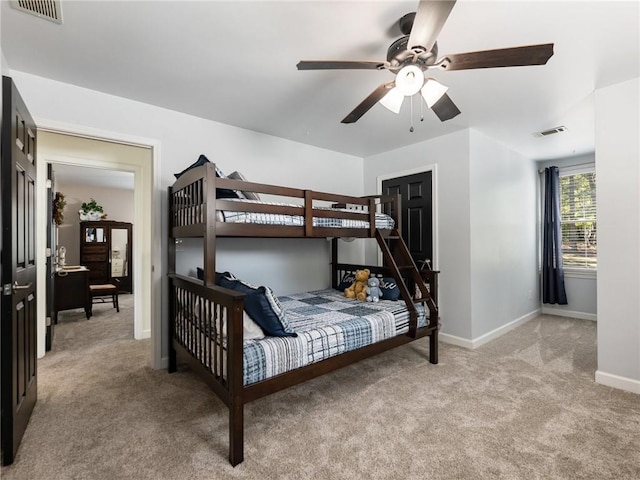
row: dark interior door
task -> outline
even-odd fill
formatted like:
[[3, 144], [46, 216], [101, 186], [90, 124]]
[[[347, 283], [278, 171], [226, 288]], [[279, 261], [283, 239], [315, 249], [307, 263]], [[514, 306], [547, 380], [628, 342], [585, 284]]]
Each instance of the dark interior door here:
[[47, 164], [47, 232], [46, 236], [47, 246], [46, 273], [46, 351], [51, 350], [54, 336], [55, 322], [51, 319], [55, 318], [53, 314], [54, 309], [55, 267], [56, 252], [57, 248], [56, 241], [56, 225], [53, 219], [53, 203], [55, 195], [55, 182], [52, 164]]
[[2, 77], [2, 96], [1, 161], [0, 169], [2, 226], [2, 294], [0, 327], [1, 331], [1, 419], [2, 461], [5, 466], [12, 463], [29, 420], [37, 398], [36, 358], [37, 358], [35, 223], [36, 175], [36, 127], [11, 78]]
[[402, 203], [402, 235], [414, 261], [420, 267], [424, 260], [431, 260], [433, 256], [433, 245], [432, 172], [428, 171], [383, 181], [382, 190], [384, 194], [400, 194]]

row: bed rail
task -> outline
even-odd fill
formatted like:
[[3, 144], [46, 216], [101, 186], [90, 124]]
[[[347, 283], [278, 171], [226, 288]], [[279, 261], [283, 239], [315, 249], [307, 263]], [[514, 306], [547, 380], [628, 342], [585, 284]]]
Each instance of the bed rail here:
[[[188, 171], [179, 178], [170, 189], [170, 222], [173, 238], [205, 236], [208, 229], [213, 229], [218, 237], [231, 236], [264, 237], [366, 237], [371, 238], [375, 236], [376, 212], [389, 214], [398, 226], [398, 208], [393, 204], [399, 200], [397, 195], [359, 197], [277, 186], [216, 177], [214, 164], [208, 164]], [[235, 223], [225, 222], [221, 212], [239, 212], [296, 216], [303, 220], [297, 225], [286, 225]], [[239, 202], [228, 199], [216, 199], [216, 189], [223, 189], [252, 192], [269, 196], [269, 203]], [[314, 225], [314, 220], [329, 218], [360, 221], [368, 226], [351, 228]]]
[[236, 365], [242, 366], [243, 294], [217, 286], [204, 286], [200, 280], [171, 273], [170, 277], [170, 362], [169, 371], [175, 371], [175, 356], [176, 346], [191, 357], [190, 363], [196, 362], [200, 368], [204, 369], [215, 382], [215, 388], [225, 403], [230, 404], [235, 382], [242, 386], [242, 371], [237, 371]]
[[175, 274], [169, 274], [169, 372], [176, 372], [178, 357], [201, 375], [229, 409], [229, 461], [234, 466], [243, 461], [244, 412], [243, 363], [243, 294], [217, 286], [206, 286], [199, 280]]

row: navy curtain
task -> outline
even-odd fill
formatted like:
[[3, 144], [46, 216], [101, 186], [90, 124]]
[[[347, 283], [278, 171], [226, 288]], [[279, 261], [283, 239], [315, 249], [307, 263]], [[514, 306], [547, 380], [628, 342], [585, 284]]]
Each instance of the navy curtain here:
[[562, 240], [560, 220], [559, 177], [558, 167], [545, 168], [545, 192], [543, 238], [543, 264], [542, 268], [543, 282], [543, 303], [567, 305], [567, 299], [564, 282], [564, 275], [562, 255]]

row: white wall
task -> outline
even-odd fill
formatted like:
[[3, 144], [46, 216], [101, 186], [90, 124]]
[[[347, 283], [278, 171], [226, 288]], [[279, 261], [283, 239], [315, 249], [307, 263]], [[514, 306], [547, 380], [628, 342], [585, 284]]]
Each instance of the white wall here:
[[[597, 272], [580, 273], [565, 270], [565, 288], [567, 295], [568, 305], [542, 304], [542, 313], [592, 320], [596, 320], [597, 316]], [[543, 161], [538, 161], [538, 168], [542, 170], [549, 166], [567, 167], [586, 164], [595, 163], [595, 152], [585, 154]], [[539, 203], [538, 228], [541, 232], [543, 205], [543, 197], [539, 195]], [[539, 191], [541, 191], [543, 177], [541, 174], [537, 180]], [[596, 197], [600, 196], [596, 190]], [[543, 248], [539, 245], [539, 251]]]
[[536, 166], [534, 162], [507, 148], [477, 131], [470, 130], [470, 239], [472, 337], [475, 341], [514, 322], [527, 320], [539, 312], [536, 243]]
[[[387, 175], [433, 165], [437, 166], [434, 177], [437, 207], [435, 213], [438, 219], [436, 246], [434, 257], [434, 269], [441, 270], [440, 278], [439, 299], [443, 333], [466, 339], [472, 339], [471, 317], [470, 244], [469, 149], [469, 131], [465, 130], [369, 157], [365, 159], [364, 181], [366, 194], [377, 194], [378, 176]], [[368, 261], [375, 261], [376, 252], [373, 246], [367, 253]]]
[[595, 95], [596, 117], [596, 173], [598, 233], [598, 367], [596, 382], [640, 393], [640, 152], [638, 136], [640, 129], [640, 79], [636, 79], [598, 90]]
[[[357, 195], [363, 194], [362, 171], [362, 159], [254, 132], [134, 101], [86, 89], [13, 70], [11, 75], [36, 121], [45, 120], [67, 125], [157, 140], [160, 145], [160, 173], [155, 188], [160, 190], [161, 201], [149, 215], [160, 215], [162, 236], [161, 251], [166, 252], [167, 238], [166, 208], [167, 204], [166, 189], [174, 180], [173, 173], [181, 171], [204, 153], [226, 173], [239, 169], [251, 181]], [[300, 258], [314, 258], [315, 262], [303, 276], [309, 277], [329, 268], [329, 254], [318, 257], [313, 242], [280, 243], [272, 244], [277, 252], [271, 252], [283, 261], [277, 272], [267, 260], [259, 264], [254, 256], [248, 259], [241, 253], [232, 249], [220, 252], [219, 259], [220, 265], [233, 264], [235, 273], [257, 283], [266, 283], [255, 272], [267, 272], [271, 278], [281, 278], [276, 290], [278, 294], [298, 291], [300, 278], [279, 276], [290, 271]], [[160, 264], [162, 281], [157, 294], [159, 298], [166, 289], [166, 259], [163, 252]], [[264, 245], [259, 239], [240, 239], [246, 249], [260, 250]], [[162, 332], [166, 331], [167, 319], [166, 304], [162, 303]], [[165, 354], [167, 342], [163, 339], [162, 343]], [[328, 285], [328, 274], [323, 282]], [[137, 252], [142, 255], [150, 252]]]
[[[443, 340], [470, 347], [478, 346], [506, 330], [536, 315], [539, 309], [536, 252], [535, 164], [476, 131], [471, 129], [451, 134], [366, 158], [364, 176], [366, 193], [376, 193], [377, 177], [435, 165], [437, 233], [436, 243], [435, 268], [441, 271], [439, 293]], [[373, 248], [366, 253], [370, 261], [375, 254]]]

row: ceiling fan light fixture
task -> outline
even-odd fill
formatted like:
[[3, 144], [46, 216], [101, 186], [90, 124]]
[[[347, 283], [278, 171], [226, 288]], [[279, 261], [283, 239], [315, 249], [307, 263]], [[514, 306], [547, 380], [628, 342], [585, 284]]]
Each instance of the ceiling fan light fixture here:
[[432, 78], [428, 78], [421, 90], [422, 95], [429, 108], [432, 108], [434, 104], [438, 102], [447, 91], [448, 87], [438, 82]]
[[424, 83], [424, 73], [420, 68], [414, 65], [409, 65], [402, 68], [398, 73], [395, 81], [397, 89], [405, 96], [411, 96], [419, 92]]
[[401, 93], [397, 87], [393, 87], [395, 88], [390, 89], [388, 93], [380, 100], [380, 104], [381, 104], [386, 108], [394, 113], [399, 114], [402, 103], [404, 99], [404, 95]]

